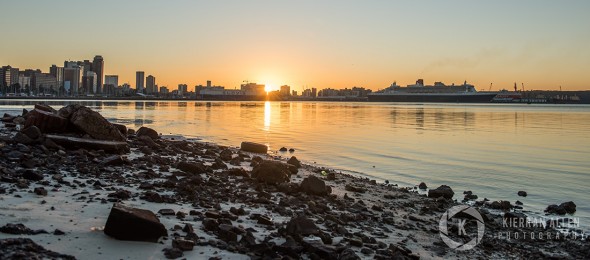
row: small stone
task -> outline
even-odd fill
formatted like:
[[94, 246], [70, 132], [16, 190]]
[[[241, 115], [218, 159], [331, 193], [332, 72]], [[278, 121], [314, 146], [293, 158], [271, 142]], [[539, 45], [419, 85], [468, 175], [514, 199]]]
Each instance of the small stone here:
[[528, 195], [526, 191], [518, 191], [517, 195], [523, 197], [527, 197], [527, 195]]
[[175, 211], [172, 209], [160, 209], [158, 212], [159, 214], [164, 215], [175, 215]]

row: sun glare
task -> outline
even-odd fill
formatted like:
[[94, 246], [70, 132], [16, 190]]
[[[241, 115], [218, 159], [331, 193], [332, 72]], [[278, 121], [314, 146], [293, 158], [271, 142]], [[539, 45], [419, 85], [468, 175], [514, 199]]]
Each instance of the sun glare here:
[[270, 92], [274, 90], [272, 85], [270, 84], [265, 84], [265, 90], [266, 92]]

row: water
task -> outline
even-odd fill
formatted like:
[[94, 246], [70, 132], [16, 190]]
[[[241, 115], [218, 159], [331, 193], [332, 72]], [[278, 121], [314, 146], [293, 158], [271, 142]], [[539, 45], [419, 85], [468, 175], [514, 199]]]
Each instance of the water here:
[[[245, 140], [268, 144], [270, 150], [276, 151], [283, 146], [296, 149], [294, 155], [306, 162], [350, 172], [381, 181], [389, 180], [402, 186], [413, 186], [423, 181], [433, 188], [443, 184], [451, 186], [456, 193], [455, 198], [461, 199], [463, 190], [471, 190], [481, 198], [524, 202], [525, 210], [541, 213], [547, 205], [573, 200], [578, 210], [574, 217], [580, 217], [580, 226], [590, 227], [590, 203], [586, 185], [590, 183], [590, 105], [433, 104], [349, 103], [313, 102], [176, 102], [112, 101], [49, 101], [55, 108], [67, 103], [81, 103], [98, 110], [108, 119], [136, 129], [143, 125], [152, 127], [165, 134], [179, 134], [235, 147]], [[32, 105], [33, 101], [6, 101], [0, 101], [0, 111], [19, 111]], [[528, 197], [524, 198], [516, 195], [519, 190], [528, 191]], [[286, 158], [291, 154], [276, 152]]]

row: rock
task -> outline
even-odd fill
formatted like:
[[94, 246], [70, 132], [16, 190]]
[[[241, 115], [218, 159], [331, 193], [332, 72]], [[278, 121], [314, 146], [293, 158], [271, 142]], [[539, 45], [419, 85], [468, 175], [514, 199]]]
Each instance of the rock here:
[[22, 116], [18, 116], [16, 117], [11, 121], [16, 125], [24, 125], [26, 121]]
[[320, 231], [319, 229], [313, 221], [304, 216], [298, 216], [291, 219], [287, 224], [286, 229], [286, 234], [294, 236], [292, 235], [299, 236], [318, 235]]
[[361, 259], [352, 249], [348, 248], [341, 252], [338, 258], [338, 260], [359, 260]]
[[61, 133], [68, 132], [68, 127], [69, 123], [68, 119], [54, 114], [53, 113], [37, 109], [33, 109], [28, 115], [24, 125], [26, 129], [32, 126], [36, 126], [42, 133]]
[[311, 175], [303, 180], [300, 185], [300, 187], [301, 191], [311, 195], [316, 195], [323, 196], [329, 194], [329, 193], [324, 181], [315, 176]]
[[129, 207], [119, 203], [116, 203], [112, 208], [106, 223], [104, 231], [107, 235], [120, 240], [157, 242], [160, 237], [168, 235], [166, 229], [153, 212], [147, 210]]
[[77, 104], [73, 104], [59, 110], [70, 108], [71, 113], [68, 120], [78, 129], [87, 134], [93, 138], [98, 140], [113, 141], [125, 142], [126, 138], [117, 128], [110, 123], [99, 113], [88, 108]]
[[40, 196], [47, 196], [48, 192], [42, 187], [37, 187], [35, 188], [34, 189], [34, 193]]
[[434, 198], [443, 197], [447, 199], [452, 199], [454, 193], [450, 186], [444, 185], [442, 185], [437, 188], [433, 190], [434, 189], [430, 189], [428, 193], [428, 197], [430, 198]]
[[181, 249], [177, 248], [167, 248], [163, 249], [165, 255], [167, 259], [174, 259], [179, 258], [183, 256], [183, 252]]
[[345, 186], [345, 190], [348, 191], [360, 193], [365, 193], [366, 191], [366, 189], [359, 187], [347, 184]]
[[239, 148], [243, 151], [257, 153], [267, 153], [268, 149], [268, 148], [266, 145], [257, 143], [249, 142], [242, 142], [241, 144], [241, 148]]
[[108, 197], [115, 198], [122, 200], [126, 200], [130, 198], [131, 198], [132, 193], [130, 191], [122, 189], [120, 189], [115, 192], [108, 194]]
[[23, 133], [19, 132], [18, 133], [17, 132], [13, 138], [14, 141], [18, 143], [28, 145], [34, 143], [34, 140], [32, 139], [28, 136]]
[[48, 105], [41, 103], [39, 103], [34, 105], [34, 109], [38, 109], [43, 111], [52, 113], [56, 114], [58, 112], [55, 109]]
[[33, 181], [39, 181], [44, 179], [44, 178], [43, 174], [36, 172], [32, 170], [27, 170], [23, 173], [22, 177], [25, 179]]
[[159, 214], [164, 215], [174, 216], [175, 215], [175, 211], [172, 209], [160, 209], [158, 212]]
[[185, 161], [178, 163], [177, 168], [180, 170], [188, 173], [197, 174], [205, 173], [206, 172], [205, 168], [202, 164], [198, 163], [194, 163], [184, 162]]
[[285, 152], [289, 150], [285, 147], [282, 147], [278, 150], [281, 152]]
[[297, 168], [301, 168], [301, 164], [299, 160], [294, 156], [292, 156], [287, 162], [287, 163], [296, 167]]
[[546, 213], [552, 214], [563, 215], [568, 214], [572, 214], [576, 212], [576, 205], [574, 202], [570, 201], [569, 202], [565, 202], [560, 204], [559, 206], [557, 205], [549, 205], [545, 210]]
[[56, 135], [49, 135], [45, 136], [56, 144], [70, 149], [78, 149], [82, 148], [92, 150], [103, 150], [108, 153], [125, 153], [130, 151], [129, 147], [127, 142], [110, 141], [87, 139]]
[[0, 240], [0, 259], [51, 259], [72, 260], [77, 259], [73, 256], [58, 253], [48, 250], [37, 244], [32, 240], [28, 238], [8, 238]]
[[195, 244], [195, 242], [191, 240], [187, 240], [179, 238], [177, 238], [172, 241], [172, 246], [173, 248], [177, 248], [183, 251], [192, 251]]
[[104, 159], [101, 163], [102, 165], [107, 166], [116, 166], [125, 164], [127, 161], [126, 159], [119, 155], [113, 155]]
[[224, 150], [220, 152], [220, 159], [227, 162], [231, 160], [233, 155], [232, 151], [228, 149], [224, 149]]
[[421, 182], [418, 187], [418, 188], [422, 190], [426, 190], [428, 188], [426, 184], [423, 182]]
[[510, 208], [514, 208], [513, 207], [509, 201], [495, 201], [490, 204], [490, 208], [495, 209], [502, 210], [506, 211], [512, 209]]
[[[520, 222], [521, 219], [526, 220], [527, 218], [527, 216], [525, 214], [517, 212], [506, 212], [504, 215], [504, 219]], [[517, 220], [512, 220], [512, 219], [516, 219]]]
[[210, 231], [215, 231], [217, 230], [219, 226], [219, 222], [215, 219], [209, 218], [205, 218], [202, 222], [204, 229]]
[[141, 127], [137, 130], [136, 135], [139, 137], [143, 136], [147, 136], [154, 140], [158, 139], [159, 137], [158, 132], [153, 129], [146, 127]]
[[35, 140], [41, 137], [41, 131], [34, 125], [21, 130], [21, 132], [33, 140]]
[[127, 127], [125, 125], [113, 123], [111, 124], [124, 136], [126, 136], [128, 132]]
[[527, 197], [527, 195], [528, 195], [526, 191], [518, 191], [517, 195], [523, 197]]
[[153, 139], [148, 136], [144, 135], [143, 136], [139, 136], [138, 139], [139, 141], [143, 142], [143, 144], [151, 148], [155, 149], [159, 147], [160, 146], [156, 143], [155, 143]]
[[135, 135], [135, 130], [133, 129], [127, 129], [127, 135]]
[[271, 161], [265, 160], [258, 165], [252, 170], [251, 177], [258, 180], [258, 181], [263, 182], [270, 184], [279, 184], [285, 182], [290, 182], [290, 172], [287, 164], [281, 162], [275, 161]]
[[295, 149], [294, 148], [290, 148], [289, 151], [290, 153], [294, 153], [295, 151]]
[[221, 240], [229, 243], [230, 242], [237, 242], [238, 236], [234, 231], [233, 233], [233, 226], [226, 224], [220, 224], [218, 228], [218, 238]]
[[46, 231], [41, 229], [39, 230], [33, 230], [27, 227], [23, 224], [16, 224], [8, 223], [0, 228], [0, 232], [3, 233], [17, 235], [30, 235], [45, 234], [49, 233]]

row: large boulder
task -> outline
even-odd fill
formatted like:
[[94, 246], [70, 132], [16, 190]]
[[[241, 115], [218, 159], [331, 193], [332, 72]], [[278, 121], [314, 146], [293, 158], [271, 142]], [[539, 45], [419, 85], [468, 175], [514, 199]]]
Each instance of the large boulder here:
[[53, 135], [46, 135], [46, 138], [50, 140], [54, 143], [60, 146], [71, 149], [79, 149], [81, 148], [93, 150], [103, 150], [108, 153], [126, 153], [130, 151], [130, 149], [127, 143], [128, 142], [109, 141], [89, 139], [65, 136]]
[[268, 148], [266, 145], [257, 143], [249, 142], [242, 142], [241, 144], [241, 148], [239, 148], [243, 151], [257, 153], [267, 153], [268, 149]]
[[325, 182], [319, 178], [315, 176], [311, 175], [303, 180], [300, 185], [300, 190], [308, 194], [321, 196], [326, 195], [330, 193], [329, 190], [325, 184]]
[[153, 129], [146, 127], [142, 127], [137, 130], [136, 135], [139, 137], [143, 136], [147, 136], [154, 140], [159, 138], [158, 132]]
[[545, 210], [546, 213], [552, 214], [563, 215], [568, 214], [572, 214], [576, 212], [576, 205], [574, 202], [570, 201], [569, 202], [565, 202], [560, 204], [561, 205], [549, 205]]
[[[60, 110], [59, 114], [68, 114], [69, 121], [77, 128], [95, 139], [102, 140], [126, 142], [126, 138], [119, 130], [109, 122], [99, 113], [87, 107], [76, 104], [74, 105], [70, 105], [61, 109]], [[68, 112], [60, 112], [63, 110]]]
[[452, 199], [452, 198], [454, 195], [452, 188], [446, 185], [442, 185], [435, 189], [430, 189], [428, 193], [428, 197], [430, 198], [434, 198], [443, 197], [447, 199]]
[[301, 168], [302, 165], [301, 164], [299, 160], [294, 156], [292, 156], [287, 162], [287, 163], [296, 167], [297, 168]]
[[35, 125], [42, 133], [60, 133], [67, 132], [69, 123], [67, 119], [53, 113], [38, 109], [35, 109], [27, 113], [27, 117], [24, 124], [25, 128], [29, 128]]
[[160, 237], [167, 236], [167, 230], [152, 211], [129, 207], [119, 203], [116, 203], [111, 210], [104, 229], [105, 234], [120, 240], [139, 241], [152, 242], [156, 243]]
[[270, 161], [266, 160], [255, 166], [251, 174], [251, 177], [256, 179], [261, 182], [264, 182], [270, 184], [278, 184], [290, 181], [290, 172], [289, 167], [287, 164], [277, 161]]
[[287, 224], [286, 229], [286, 234], [294, 236], [300, 235], [301, 236], [318, 235], [320, 232], [320, 230], [314, 222], [310, 219], [304, 216], [298, 216], [291, 219]]
[[194, 174], [198, 174], [205, 173], [206, 171], [206, 169], [203, 164], [199, 163], [181, 162], [179, 164], [178, 162], [177, 169], [178, 169], [185, 172]]

